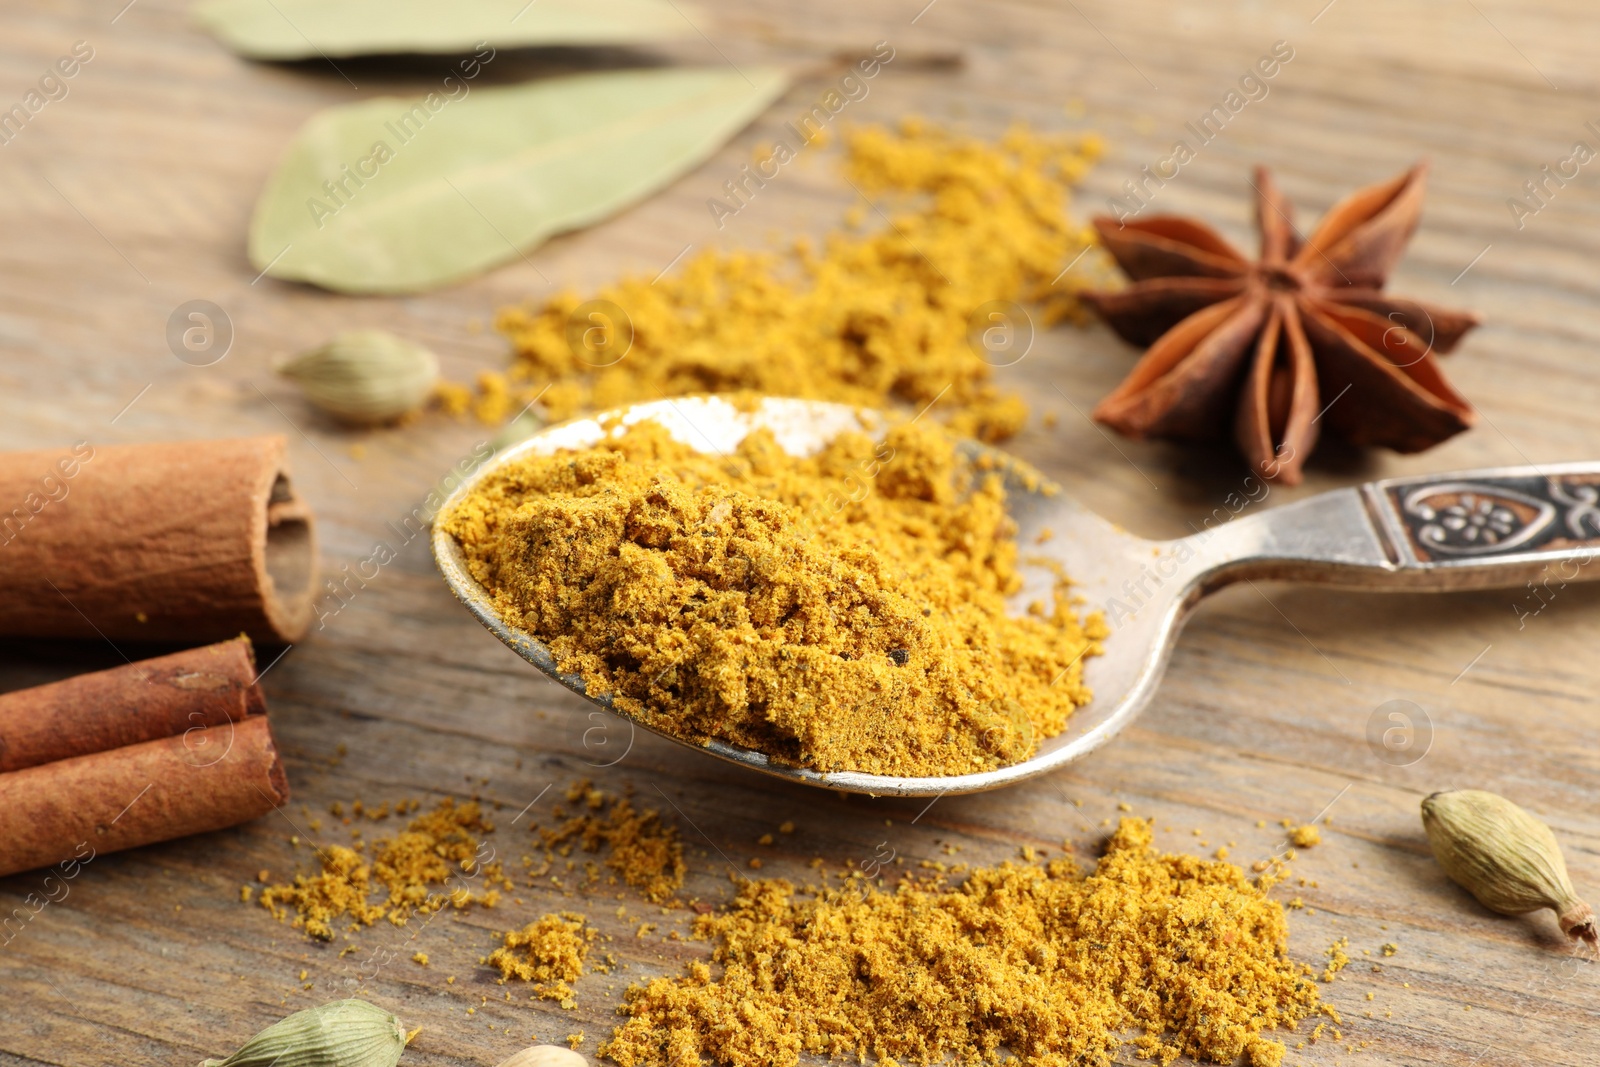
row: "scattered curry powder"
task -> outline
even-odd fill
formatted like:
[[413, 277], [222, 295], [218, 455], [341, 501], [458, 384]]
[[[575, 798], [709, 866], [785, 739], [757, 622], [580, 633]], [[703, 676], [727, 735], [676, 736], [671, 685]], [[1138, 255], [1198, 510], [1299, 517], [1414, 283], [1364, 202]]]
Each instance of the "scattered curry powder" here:
[[1110, 1064], [1124, 1045], [1165, 1065], [1182, 1053], [1208, 1062], [1277, 1067], [1285, 1049], [1268, 1031], [1294, 1026], [1322, 1009], [1310, 968], [1287, 959], [1287, 924], [1281, 907], [1234, 865], [1153, 851], [1149, 823], [1124, 817], [1092, 874], [1084, 878], [1070, 862], [976, 869], [958, 889], [906, 879], [891, 891], [857, 883], [847, 890], [798, 890], [783, 880], [745, 882], [730, 910], [698, 918], [694, 936], [714, 941], [710, 963], [692, 962], [684, 974], [630, 987], [623, 1011], [630, 1017], [599, 1050], [624, 1067], [677, 1067], [709, 1060], [734, 1067], [792, 1067], [803, 1053], [895, 1063], [993, 1063], [1003, 1047], [1029, 1067]]
[[889, 408], [899, 403], [919, 410], [940, 397], [938, 413], [960, 434], [998, 441], [1018, 431], [1027, 415], [1022, 399], [993, 385], [991, 363], [1013, 362], [1015, 352], [988, 352], [978, 338], [994, 325], [1020, 333], [1032, 329], [1012, 302], [1035, 302], [1040, 326], [1081, 314], [1073, 294], [1079, 281], [1063, 269], [1096, 240], [1090, 228], [1073, 222], [1065, 212], [1069, 193], [1102, 150], [1097, 135], [1049, 136], [1017, 126], [994, 143], [960, 135], [909, 118], [896, 129], [866, 127], [844, 136], [846, 178], [874, 203], [881, 228], [865, 233], [837, 230], [816, 247], [802, 239], [785, 252], [707, 251], [689, 258], [672, 275], [627, 277], [589, 297], [570, 291], [538, 305], [502, 309], [495, 326], [510, 339], [515, 356], [508, 375], [481, 374], [476, 397], [459, 385], [441, 389], [441, 405], [493, 424], [537, 398], [551, 420], [663, 396], [748, 391]]
[[445, 797], [434, 810], [412, 820], [405, 831], [393, 838], [376, 841], [373, 861], [369, 864], [356, 849], [334, 844], [320, 851], [321, 871], [314, 875], [298, 874], [292, 883], [265, 886], [258, 901], [281, 920], [292, 918], [292, 925], [321, 940], [333, 939], [335, 922], [348, 918], [351, 928], [364, 927], [384, 918], [396, 925], [404, 925], [412, 915], [433, 913], [448, 905], [459, 910], [477, 904], [492, 908], [499, 900], [499, 890], [490, 887], [476, 893], [461, 885], [444, 894], [433, 889], [459, 874], [482, 876], [485, 885], [513, 888], [500, 863], [478, 864], [479, 833], [492, 831], [476, 802], [459, 805]]
[[462, 547], [472, 574], [489, 590], [502, 617], [546, 642], [561, 670], [581, 673], [591, 694], [610, 693], [618, 710], [650, 726], [696, 741], [721, 739], [797, 766], [903, 775], [952, 775], [989, 769], [1027, 758], [1091, 697], [1081, 672], [1107, 630], [1098, 613], [1082, 620], [1059, 591], [1053, 607], [1020, 618], [1007, 615], [1005, 597], [1018, 588], [1017, 551], [1000, 476], [972, 470], [946, 432], [928, 423], [900, 425], [878, 443], [859, 431], [841, 434], [811, 458], [789, 457], [764, 428], [748, 435], [732, 455], [699, 455], [652, 421], [641, 421], [589, 450], [523, 458], [497, 468], [441, 522]]
[[584, 964], [590, 945], [597, 937], [596, 931], [588, 926], [585, 915], [570, 911], [547, 915], [517, 931], [504, 934], [502, 947], [496, 949], [483, 961], [500, 971], [503, 979], [515, 978], [534, 983], [535, 995], [541, 998], [559, 1001], [564, 1008], [574, 1007], [573, 993], [568, 983], [575, 981], [584, 973]]
[[[594, 787], [588, 778], [573, 783], [566, 791], [566, 801], [580, 805], [579, 812], [569, 817], [561, 806], [552, 811], [560, 824], [548, 830], [533, 824], [547, 853], [546, 871], [556, 855], [569, 857], [575, 845], [592, 854], [609, 845], [610, 852], [604, 861], [625, 883], [641, 891], [652, 903], [664, 903], [682, 886], [686, 870], [677, 828], [665, 821], [656, 809], [635, 810], [630, 798], [606, 793]], [[585, 887], [597, 880], [591, 876]]]
[[1321, 837], [1319, 829], [1315, 825], [1307, 824], [1293, 828], [1289, 835], [1291, 841], [1297, 848], [1310, 848], [1321, 843]]
[[1350, 958], [1345, 951], [1348, 946], [1348, 938], [1341, 938], [1329, 946], [1325, 953], [1329, 961], [1321, 976], [1323, 982], [1331, 982], [1339, 972], [1343, 970], [1350, 962]]
[[347, 917], [353, 927], [370, 925], [385, 916], [386, 909], [369, 901], [373, 891], [370, 866], [352, 849], [339, 845], [331, 845], [320, 852], [322, 871], [315, 875], [296, 875], [293, 883], [265, 886], [259, 896], [259, 903], [281, 921], [289, 916], [281, 905], [288, 905], [294, 912], [293, 925], [319, 940], [330, 940], [334, 937], [333, 921]]

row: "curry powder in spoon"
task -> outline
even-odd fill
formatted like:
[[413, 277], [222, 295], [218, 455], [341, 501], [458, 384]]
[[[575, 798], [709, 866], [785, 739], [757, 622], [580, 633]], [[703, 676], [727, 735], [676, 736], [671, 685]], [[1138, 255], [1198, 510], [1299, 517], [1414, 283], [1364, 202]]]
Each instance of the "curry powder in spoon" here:
[[731, 456], [699, 454], [652, 422], [640, 422], [590, 450], [522, 457], [495, 470], [441, 522], [461, 546], [472, 574], [489, 591], [502, 618], [546, 642], [561, 670], [583, 675], [591, 695], [610, 694], [618, 710], [654, 728], [696, 741], [721, 740], [816, 770], [940, 777], [982, 771], [1027, 759], [1091, 697], [1081, 672], [1107, 630], [1099, 616], [1079, 617], [1062, 590], [1021, 618], [1007, 615], [1005, 598], [1020, 587], [1015, 543], [999, 475], [972, 470], [947, 432], [925, 424], [903, 424], [878, 442], [859, 432], [841, 434], [812, 458], [789, 457], [765, 429], [750, 434]]

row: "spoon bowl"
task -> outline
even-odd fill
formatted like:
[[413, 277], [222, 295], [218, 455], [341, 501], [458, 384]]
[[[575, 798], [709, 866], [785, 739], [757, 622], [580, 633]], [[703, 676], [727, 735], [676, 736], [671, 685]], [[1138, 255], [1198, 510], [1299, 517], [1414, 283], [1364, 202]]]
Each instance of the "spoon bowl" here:
[[[976, 773], [939, 777], [896, 776], [845, 771], [823, 772], [775, 763], [764, 754], [718, 741], [695, 743], [630, 718], [631, 722], [696, 751], [769, 775], [833, 790], [874, 795], [933, 796], [991, 790], [1044, 774], [1082, 758], [1113, 738], [1149, 704], [1188, 610], [1204, 595], [1231, 582], [1251, 578], [1300, 580], [1374, 589], [1444, 590], [1519, 585], [1553, 566], [1578, 563], [1572, 581], [1588, 577], [1581, 568], [1600, 548], [1600, 463], [1490, 470], [1368, 483], [1236, 518], [1177, 541], [1139, 539], [1076, 503], [1030, 468], [1001, 451], [969, 440], [960, 446], [969, 457], [988, 456], [1005, 479], [1008, 512], [1016, 524], [1023, 587], [1009, 602], [1018, 615], [1031, 600], [1049, 601], [1056, 580], [1052, 562], [1069, 574], [1082, 611], [1102, 610], [1112, 630], [1102, 653], [1086, 660], [1084, 674], [1094, 698], [1072, 715], [1064, 733], [1041, 741], [1036, 754], [1024, 761]], [[612, 426], [653, 419], [684, 444], [703, 453], [730, 453], [751, 430], [767, 428], [787, 454], [811, 455], [844, 430], [881, 431], [891, 423], [883, 413], [825, 402], [767, 397], [750, 410], [714, 396], [663, 399], [546, 428], [495, 456], [458, 486], [439, 511], [448, 513], [499, 466], [524, 456], [590, 447], [604, 440]], [[609, 696], [589, 696], [582, 676], [561, 672], [545, 642], [499, 617], [489, 592], [471, 575], [456, 540], [436, 522], [432, 534], [432, 550], [445, 581], [462, 604], [501, 641], [550, 678], [619, 716]]]

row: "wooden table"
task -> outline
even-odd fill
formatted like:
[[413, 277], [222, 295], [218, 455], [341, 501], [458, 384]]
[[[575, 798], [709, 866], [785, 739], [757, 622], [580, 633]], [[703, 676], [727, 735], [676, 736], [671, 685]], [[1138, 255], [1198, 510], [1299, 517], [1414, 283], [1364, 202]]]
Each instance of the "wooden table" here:
[[[1356, 963], [1323, 991], [1346, 1019], [1344, 1046], [1327, 1039], [1290, 1055], [1303, 1064], [1588, 1065], [1600, 1051], [1600, 970], [1574, 959], [1550, 917], [1495, 918], [1441, 877], [1416, 816], [1419, 798], [1444, 786], [1478, 786], [1509, 794], [1553, 824], [1585, 895], [1600, 902], [1600, 759], [1594, 741], [1600, 589], [1570, 586], [1519, 626], [1520, 592], [1385, 597], [1270, 586], [1226, 590], [1192, 620], [1157, 699], [1133, 730], [1070, 772], [996, 794], [920, 802], [847, 798], [771, 784], [641, 734], [619, 764], [600, 770], [586, 707], [529, 669], [454, 605], [419, 539], [264, 677], [296, 797], [286, 810], [235, 830], [101, 858], [0, 952], [0, 1063], [175, 1064], [224, 1053], [283, 1012], [340, 995], [338, 947], [313, 944], [238, 896], [260, 868], [285, 877], [314, 859], [291, 835], [339, 841], [344, 828], [305, 829], [336, 800], [480, 795], [510, 817], [547, 787], [587, 776], [677, 805], [693, 861], [687, 891], [714, 901], [730, 893], [719, 849], [743, 863], [761, 834], [794, 819], [763, 873], [801, 878], [813, 854], [836, 864], [873, 855], [880, 842], [913, 861], [955, 842], [965, 860], [996, 861], [1068, 837], [1087, 855], [1123, 802], [1160, 820], [1159, 844], [1192, 852], [1233, 840], [1236, 859], [1269, 854], [1281, 841], [1278, 819], [1331, 815], [1322, 845], [1300, 855], [1305, 909], [1291, 912], [1292, 954], [1310, 962], [1343, 936]], [[696, 34], [659, 52], [679, 62], [806, 62], [887, 39], [904, 55], [961, 51], [963, 72], [889, 67], [851, 117], [885, 121], [913, 111], [994, 133], [1011, 120], [1104, 132], [1110, 154], [1087, 181], [1079, 212], [1098, 210], [1281, 39], [1294, 59], [1157, 197], [1158, 209], [1197, 213], [1249, 244], [1248, 164], [1270, 162], [1308, 221], [1346, 191], [1432, 157], [1432, 198], [1394, 290], [1482, 310], [1488, 320], [1445, 369], [1483, 414], [1481, 427], [1419, 457], [1322, 451], [1300, 490], [1274, 490], [1269, 505], [1383, 474], [1600, 457], [1600, 197], [1593, 163], [1519, 227], [1506, 202], [1580, 140], [1600, 148], [1594, 53], [1600, 13], [1573, 0], [1527, 5], [1312, 0], [1286, 5], [1025, 0], [785, 3], [706, 0]], [[499, 304], [632, 271], [659, 271], [686, 245], [735, 247], [829, 224], [854, 196], [820, 160], [794, 167], [719, 232], [703, 206], [725, 176], [810, 100], [800, 87], [708, 164], [641, 207], [468, 284], [411, 299], [349, 299], [256, 277], [242, 250], [252, 200], [293, 131], [318, 107], [421, 86], [437, 64], [427, 60], [261, 65], [238, 60], [189, 26], [181, 0], [13, 0], [0, 18], [0, 106], [8, 107], [79, 39], [95, 56], [0, 154], [0, 448], [278, 433], [289, 436], [299, 485], [319, 515], [326, 569], [357, 562], [487, 430], [435, 416], [405, 429], [353, 435], [320, 419], [269, 372], [269, 361], [352, 326], [386, 326], [432, 345], [457, 379], [505, 360], [487, 320]], [[590, 910], [628, 968], [583, 982], [578, 1011], [506, 1003], [481, 965], [493, 932], [580, 901], [553, 890], [432, 923], [422, 937], [433, 965], [390, 964], [365, 989], [422, 1031], [406, 1062], [492, 1064], [528, 1041], [584, 1030], [591, 1053], [627, 980], [675, 971], [705, 946], [660, 940], [684, 912], [641, 941], [608, 900]], [[1102, 329], [1052, 331], [1005, 378], [1061, 417], [1026, 431], [1015, 447], [1107, 516], [1150, 536], [1176, 536], [1214, 511], [1243, 475], [1228, 452], [1110, 440], [1081, 415], [1123, 375], [1134, 354]], [[175, 360], [165, 339], [169, 314], [193, 298], [220, 304], [236, 330], [231, 352], [208, 368]], [[21, 642], [5, 646], [0, 685], [16, 688], [120, 661], [113, 648]], [[1391, 699], [1423, 708], [1432, 744], [1414, 763], [1386, 763], [1367, 741], [1368, 720]], [[568, 54], [504, 54], [484, 76], [505, 83], [584, 62], [637, 62], [615, 50], [590, 61]], [[20, 906], [38, 876], [0, 880], [0, 911]], [[399, 937], [385, 928], [360, 939], [365, 952]]]

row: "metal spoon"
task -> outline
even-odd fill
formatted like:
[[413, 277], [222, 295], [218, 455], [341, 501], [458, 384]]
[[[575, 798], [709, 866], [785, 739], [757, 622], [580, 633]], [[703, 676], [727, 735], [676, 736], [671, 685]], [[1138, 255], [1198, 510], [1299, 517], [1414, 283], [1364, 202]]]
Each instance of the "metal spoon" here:
[[[984, 791], [1022, 781], [1067, 765], [1103, 745], [1134, 719], [1151, 699], [1186, 614], [1205, 595], [1232, 582], [1250, 579], [1296, 580], [1378, 590], [1438, 591], [1528, 585], [1527, 614], [1544, 602], [1536, 590], [1596, 576], [1583, 570], [1600, 549], [1600, 463], [1493, 469], [1383, 480], [1236, 517], [1264, 483], [1247, 479], [1215, 524], [1180, 540], [1157, 542], [1134, 537], [1075, 503], [1000, 452], [969, 441], [962, 446], [972, 455], [989, 453], [1005, 463], [1008, 498], [1024, 559], [1046, 557], [1061, 561], [1088, 609], [1102, 609], [1113, 628], [1102, 654], [1086, 661], [1085, 674], [1095, 698], [1072, 716], [1067, 732], [1044, 741], [1027, 761], [983, 772], [947, 777], [904, 777], [851, 772], [825, 773], [773, 764], [764, 755], [717, 741], [703, 746], [662, 733], [683, 745], [776, 777], [841, 791], [881, 795], [926, 796]], [[599, 420], [656, 419], [681, 441], [702, 452], [729, 452], [752, 428], [768, 427], [789, 454], [809, 455], [846, 428], [872, 431], [886, 424], [882, 414], [823, 402], [769, 398], [748, 413], [715, 396], [656, 401], [551, 427], [504, 451], [458, 486], [442, 508], [448, 511], [497, 466], [520, 456], [595, 445], [606, 434]], [[469, 574], [455, 540], [437, 524], [431, 537], [436, 562], [453, 592], [487, 629], [541, 671], [583, 696], [582, 677], [561, 673], [543, 642], [499, 619], [487, 591]], [[1054, 578], [1045, 566], [1028, 566], [1015, 605], [1050, 596]], [[610, 699], [589, 698], [612, 712]]]

